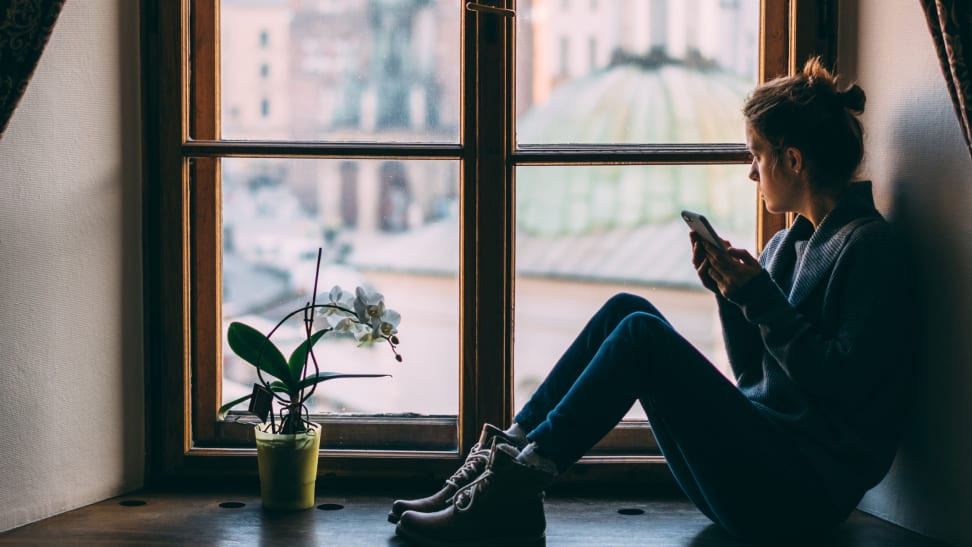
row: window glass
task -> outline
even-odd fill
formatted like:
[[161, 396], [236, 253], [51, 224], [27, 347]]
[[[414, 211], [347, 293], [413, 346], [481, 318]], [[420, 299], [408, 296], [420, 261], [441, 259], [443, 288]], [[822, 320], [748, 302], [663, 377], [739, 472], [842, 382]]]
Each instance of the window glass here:
[[[357, 413], [415, 413], [427, 415], [456, 415], [458, 410], [459, 284], [458, 161], [443, 161], [222, 159], [223, 403], [249, 393], [256, 378], [255, 368], [239, 359], [228, 347], [224, 335], [231, 321], [242, 321], [267, 334], [286, 314], [311, 300], [318, 248], [324, 248], [317, 292], [325, 297], [334, 284], [352, 292], [359, 285], [373, 288], [384, 294], [386, 305], [402, 314], [399, 351], [405, 359], [399, 364], [386, 346], [358, 347], [353, 338], [329, 334], [314, 347], [322, 371], [393, 374], [393, 379], [339, 379], [322, 383], [309, 403], [310, 412]], [[303, 338], [301, 316], [296, 316], [272, 337], [287, 356]]]
[[554, 3], [547, 0], [519, 0], [517, 23], [517, 144], [739, 143], [744, 141], [744, 124], [740, 109], [744, 97], [757, 83], [759, 0], [605, 0], [600, 2]]
[[[460, 28], [461, 3], [452, 0], [220, 0], [222, 137], [226, 139], [352, 141], [381, 142], [459, 142]], [[266, 96], [275, 107], [269, 112], [261, 109], [260, 96]]]
[[[592, 314], [612, 295], [623, 291], [645, 296], [693, 344], [730, 378], [714, 296], [701, 286], [692, 264], [688, 229], [678, 213], [685, 208], [705, 214], [722, 237], [755, 254], [755, 185], [747, 179], [749, 165], [711, 165], [707, 166], [617, 166], [519, 167], [516, 172], [517, 195], [515, 348], [514, 363], [515, 406], [519, 410]], [[646, 419], [639, 405], [635, 405], [629, 419]]]

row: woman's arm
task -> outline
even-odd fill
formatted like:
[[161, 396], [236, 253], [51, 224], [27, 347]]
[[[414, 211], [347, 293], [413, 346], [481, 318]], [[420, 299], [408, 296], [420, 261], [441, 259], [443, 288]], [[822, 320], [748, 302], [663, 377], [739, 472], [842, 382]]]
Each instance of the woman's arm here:
[[828, 284], [819, 324], [813, 324], [791, 304], [765, 271], [761, 272], [748, 283], [730, 294], [731, 300], [739, 305], [746, 318], [759, 327], [766, 349], [793, 381], [808, 393], [847, 400], [851, 397], [857, 398], [880, 378], [882, 371], [894, 365], [905, 352], [910, 333], [909, 306], [903, 305], [910, 295], [906, 283], [906, 265], [895, 250], [884, 224], [872, 223], [857, 230], [834, 265], [829, 278], [820, 282]]
[[[729, 279], [729, 272], [721, 274], [717, 271], [724, 260], [733, 261], [731, 252], [748, 254], [746, 251], [733, 249], [728, 241], [725, 242], [730, 252], [721, 251], [710, 245], [693, 232], [690, 232], [693, 254], [693, 264], [702, 283], [705, 287], [716, 294], [725, 345], [729, 362], [737, 381], [741, 385], [746, 384], [746, 372], [760, 367], [763, 353], [763, 343], [759, 329], [745, 318], [738, 305], [725, 298], [725, 288], [714, 279], [719, 278], [724, 282]], [[733, 279], [732, 284], [745, 283], [743, 277]], [[757, 262], [757, 269], [762, 270]]]
[[749, 322], [743, 314], [739, 306], [718, 294], [716, 297], [722, 328], [723, 337], [729, 362], [737, 382], [741, 386], [751, 383], [746, 374], [754, 372], [760, 374], [764, 349], [762, 337], [758, 327]]

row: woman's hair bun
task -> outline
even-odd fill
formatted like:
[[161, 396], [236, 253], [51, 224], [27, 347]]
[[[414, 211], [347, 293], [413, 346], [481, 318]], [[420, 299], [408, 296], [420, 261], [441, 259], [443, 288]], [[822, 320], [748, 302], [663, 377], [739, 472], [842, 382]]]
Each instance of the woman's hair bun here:
[[866, 97], [864, 92], [860, 86], [854, 84], [845, 91], [838, 93], [838, 96], [844, 106], [850, 110], [858, 114], [862, 113], [865, 107]]
[[863, 113], [866, 99], [863, 89], [855, 84], [843, 91], [839, 91], [837, 79], [824, 65], [819, 56], [809, 58], [803, 67], [802, 75], [806, 80], [809, 87], [825, 94], [833, 94], [842, 106], [857, 114]]

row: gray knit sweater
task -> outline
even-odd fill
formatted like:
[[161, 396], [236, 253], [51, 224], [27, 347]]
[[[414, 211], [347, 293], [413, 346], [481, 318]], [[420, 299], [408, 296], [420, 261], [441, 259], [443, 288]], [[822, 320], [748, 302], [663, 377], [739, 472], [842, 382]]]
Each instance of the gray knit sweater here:
[[870, 182], [855, 183], [815, 230], [808, 220], [800, 216], [791, 227], [774, 235], [758, 259], [765, 270], [731, 297], [732, 301], [718, 297], [727, 353], [740, 390], [775, 423], [791, 434], [830, 491], [836, 508], [850, 511], [887, 472], [893, 459], [904, 412], [904, 394], [912, 359], [913, 320], [907, 263], [886, 221], [874, 207]]

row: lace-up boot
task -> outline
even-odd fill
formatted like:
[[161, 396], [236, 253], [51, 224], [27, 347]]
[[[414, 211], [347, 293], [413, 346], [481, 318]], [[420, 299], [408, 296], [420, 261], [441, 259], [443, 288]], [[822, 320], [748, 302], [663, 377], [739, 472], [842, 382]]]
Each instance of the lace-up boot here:
[[396, 528], [396, 533], [404, 538], [426, 545], [469, 545], [488, 546], [503, 544], [543, 544], [545, 531], [545, 519], [543, 507], [543, 490], [555, 477], [554, 473], [526, 465], [517, 460], [518, 450], [510, 444], [495, 443], [487, 468], [475, 481], [457, 491], [450, 506], [433, 513], [404, 512]]
[[428, 497], [410, 500], [396, 500], [393, 504], [392, 508], [388, 515], [388, 522], [397, 523], [404, 511], [432, 512], [440, 510], [448, 506], [456, 492], [476, 479], [486, 468], [489, 460], [490, 450], [494, 442], [500, 442], [512, 445], [522, 449], [523, 443], [506, 435], [504, 431], [490, 424], [484, 424], [479, 441], [474, 444], [463, 465], [450, 477], [445, 482], [444, 486], [437, 492]]

